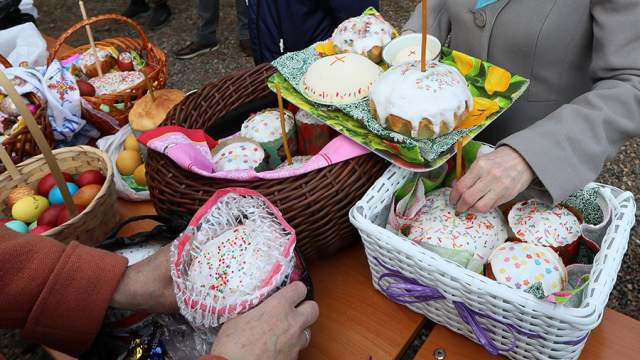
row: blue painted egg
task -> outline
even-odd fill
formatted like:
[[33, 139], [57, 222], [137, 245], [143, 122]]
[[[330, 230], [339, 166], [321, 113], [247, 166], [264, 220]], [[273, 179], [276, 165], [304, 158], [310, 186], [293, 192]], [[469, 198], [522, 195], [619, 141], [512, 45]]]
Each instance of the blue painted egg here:
[[[58, 186], [54, 186], [50, 191], [48, 195], [49, 202], [51, 205], [62, 204], [64, 203], [64, 201], [60, 190]], [[72, 196], [78, 191], [78, 187], [74, 183], [68, 182], [66, 184], [71, 196]]]
[[28, 232], [28, 228], [26, 224], [23, 222], [18, 220], [14, 220], [9, 222], [8, 222], [4, 225], [8, 228], [14, 231], [19, 233], [23, 233], [23, 234]]

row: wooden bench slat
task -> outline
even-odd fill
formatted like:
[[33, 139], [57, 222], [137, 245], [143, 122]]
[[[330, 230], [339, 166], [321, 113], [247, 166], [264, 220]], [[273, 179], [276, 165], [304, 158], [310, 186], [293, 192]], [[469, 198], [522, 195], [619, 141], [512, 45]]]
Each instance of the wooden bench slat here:
[[[640, 344], [638, 340], [640, 335], [640, 322], [613, 310], [607, 309], [602, 322], [599, 327], [595, 329], [589, 338], [580, 358], [582, 360], [621, 359], [631, 359], [640, 357]], [[432, 360], [434, 351], [439, 348], [443, 348], [446, 353], [446, 359], [465, 360], [473, 360], [506, 359], [501, 356], [493, 357], [481, 346], [461, 335], [456, 333], [441, 325], [436, 325], [431, 333], [415, 358], [417, 360]]]

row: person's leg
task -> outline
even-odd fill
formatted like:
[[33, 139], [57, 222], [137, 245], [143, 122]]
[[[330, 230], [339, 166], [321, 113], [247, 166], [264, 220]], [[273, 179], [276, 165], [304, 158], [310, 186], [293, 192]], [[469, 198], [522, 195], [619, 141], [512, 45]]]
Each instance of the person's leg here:
[[122, 12], [122, 15], [129, 18], [133, 18], [141, 14], [148, 12], [150, 8], [145, 0], [130, 0], [128, 7]]
[[219, 0], [198, 0], [197, 10], [201, 21], [199, 27], [194, 36], [194, 40], [190, 42], [184, 47], [175, 51], [174, 54], [178, 59], [189, 59], [213, 50], [217, 49], [218, 45], [218, 41], [216, 35], [219, 16]]
[[236, 0], [237, 30], [239, 41], [239, 46], [243, 54], [248, 57], [252, 57], [251, 41], [250, 39], [248, 25], [248, 8], [246, 0]]
[[217, 33], [217, 28], [219, 17], [219, 0], [198, 0], [197, 12], [200, 18], [200, 25], [195, 35], [194, 42], [205, 45], [217, 44], [218, 40], [216, 35]]
[[151, 15], [149, 20], [149, 24], [152, 29], [156, 29], [159, 28], [166, 23], [169, 19], [171, 15], [171, 11], [169, 6], [166, 0], [152, 0], [150, 1], [153, 6], [151, 10]]

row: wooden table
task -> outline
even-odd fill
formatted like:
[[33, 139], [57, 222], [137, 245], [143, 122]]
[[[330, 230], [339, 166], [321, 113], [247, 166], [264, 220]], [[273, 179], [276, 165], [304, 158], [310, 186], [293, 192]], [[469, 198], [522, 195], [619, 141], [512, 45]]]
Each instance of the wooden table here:
[[[425, 319], [407, 308], [391, 302], [375, 290], [372, 285], [370, 273], [362, 245], [352, 247], [329, 259], [312, 264], [311, 270], [315, 293], [315, 298], [320, 308], [320, 318], [312, 328], [312, 339], [309, 347], [299, 357], [304, 360], [341, 359], [392, 359], [402, 354], [405, 348], [413, 339]], [[137, 215], [156, 213], [150, 202], [135, 203], [118, 200], [118, 212], [121, 220]], [[155, 224], [151, 221], [129, 224], [120, 234], [125, 236], [150, 229]], [[55, 360], [74, 360], [70, 357], [47, 349]]]
[[[617, 312], [613, 310], [607, 309], [602, 322], [591, 334], [579, 360], [632, 359], [640, 359], [640, 322]], [[506, 359], [501, 356], [493, 356], [486, 352], [484, 348], [463, 336], [453, 332], [442, 326], [436, 325], [427, 340], [415, 358], [417, 360], [434, 360], [433, 354], [436, 349], [445, 349], [447, 360], [475, 360]]]

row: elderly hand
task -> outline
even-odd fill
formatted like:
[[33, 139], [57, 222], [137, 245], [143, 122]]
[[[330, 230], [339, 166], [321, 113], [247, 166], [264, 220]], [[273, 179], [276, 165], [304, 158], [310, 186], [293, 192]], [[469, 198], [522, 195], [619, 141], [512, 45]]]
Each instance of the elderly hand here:
[[143, 311], [153, 313], [173, 313], [178, 311], [176, 297], [173, 288], [173, 282], [170, 275], [169, 256], [170, 244], [160, 249], [157, 253], [146, 259], [129, 267], [126, 271], [111, 301], [111, 306], [121, 309], [136, 311]]
[[276, 293], [260, 305], [246, 313], [225, 323], [215, 341], [211, 353], [229, 359], [256, 359], [265, 360], [296, 359], [300, 350], [308, 346], [310, 334], [307, 329], [318, 319], [319, 312], [317, 304], [312, 301], [307, 301], [296, 307], [306, 296], [306, 286], [300, 282], [295, 282]]
[[528, 187], [536, 176], [524, 158], [512, 148], [507, 146], [501, 146], [489, 154], [480, 157], [474, 162], [469, 170], [453, 187], [450, 197], [451, 203], [459, 213], [469, 211], [480, 213], [485, 213], [513, 199]]

